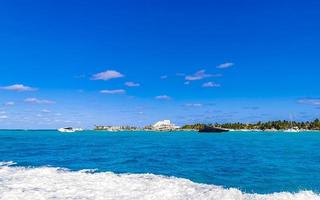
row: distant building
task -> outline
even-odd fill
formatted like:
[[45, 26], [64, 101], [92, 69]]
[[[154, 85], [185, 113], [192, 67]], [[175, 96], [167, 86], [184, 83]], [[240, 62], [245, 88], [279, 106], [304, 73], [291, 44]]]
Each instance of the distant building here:
[[111, 131], [128, 131], [139, 130], [139, 129], [135, 127], [125, 126], [96, 126], [95, 130]]
[[147, 130], [160, 131], [172, 131], [180, 128], [181, 127], [174, 125], [176, 124], [172, 124], [170, 120], [162, 120], [164, 121], [159, 121], [152, 125], [147, 126], [144, 128], [143, 129], [135, 127], [127, 126], [97, 126], [96, 125], [95, 130], [110, 131], [139, 131], [144, 130], [149, 131]]
[[179, 128], [179, 127], [174, 124], [172, 124], [170, 120], [162, 120], [164, 121], [160, 121], [154, 124], [150, 127], [152, 130], [161, 131], [166, 131], [175, 130]]

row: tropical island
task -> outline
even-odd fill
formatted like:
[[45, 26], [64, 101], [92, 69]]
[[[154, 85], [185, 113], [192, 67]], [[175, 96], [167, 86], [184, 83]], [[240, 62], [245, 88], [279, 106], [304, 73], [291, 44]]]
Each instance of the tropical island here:
[[313, 121], [300, 122], [283, 120], [263, 122], [251, 123], [239, 123], [241, 122], [233, 123], [221, 123], [223, 124], [215, 123], [210, 123], [208, 124], [200, 123], [183, 125], [182, 127], [177, 126], [174, 124], [172, 124], [170, 120], [165, 120], [154, 123], [156, 124], [146, 126], [142, 128], [131, 126], [96, 126], [94, 130], [103, 131], [197, 131], [202, 129], [206, 127], [214, 127], [226, 129], [230, 130], [243, 131], [283, 131], [292, 129], [300, 131], [320, 131], [320, 119], [316, 119]]
[[320, 119], [316, 119], [313, 121], [300, 122], [283, 120], [263, 122], [251, 123], [225, 123], [221, 124], [217, 123], [211, 124], [203, 124], [199, 123], [190, 125], [185, 125], [180, 128], [182, 129], [189, 129], [198, 130], [204, 128], [205, 126], [209, 126], [223, 128], [233, 130], [251, 130], [272, 131], [278, 131], [291, 129], [304, 130], [320, 130]]

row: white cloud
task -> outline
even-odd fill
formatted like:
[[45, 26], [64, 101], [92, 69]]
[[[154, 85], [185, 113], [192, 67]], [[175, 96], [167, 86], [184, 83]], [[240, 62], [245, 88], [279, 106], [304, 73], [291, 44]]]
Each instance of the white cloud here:
[[320, 98], [306, 98], [298, 100], [298, 103], [302, 104], [306, 104], [316, 106], [320, 106]]
[[27, 86], [26, 86], [22, 84], [16, 84], [8, 86], [0, 87], [0, 89], [12, 91], [34, 91], [38, 89], [34, 88], [31, 87]]
[[160, 100], [169, 100], [172, 98], [170, 96], [164, 95], [158, 95], [160, 96], [156, 96], [155, 99]]
[[225, 63], [224, 63], [217, 66], [218, 69], [224, 69], [229, 68], [235, 65], [233, 64], [235, 63], [229, 62]]
[[125, 94], [126, 92], [126, 91], [122, 89], [119, 89], [115, 90], [101, 90], [100, 93], [107, 94]]
[[42, 109], [41, 112], [44, 113], [51, 113], [51, 111], [46, 109]]
[[35, 104], [53, 104], [56, 102], [54, 101], [43, 99], [32, 98], [28, 98], [24, 100], [25, 102]]
[[202, 87], [219, 87], [222, 85], [212, 82], [207, 82], [203, 84]]
[[92, 76], [92, 80], [108, 80], [118, 78], [124, 77], [124, 75], [119, 72], [118, 72], [114, 70], [109, 70], [95, 74]]
[[188, 107], [202, 107], [203, 105], [204, 104], [196, 103], [186, 103], [188, 104], [184, 104]]
[[4, 103], [5, 106], [11, 106], [15, 105], [15, 102], [11, 101]]
[[139, 83], [131, 82], [126, 82], [125, 85], [129, 87], [138, 87], [141, 85]]
[[6, 115], [2, 115], [1, 114], [0, 119], [7, 119], [9, 117]]
[[195, 73], [196, 74], [191, 75], [187, 75], [185, 78], [185, 80], [190, 81], [201, 80], [205, 78], [212, 77], [218, 77], [223, 75], [219, 74], [207, 74], [205, 70], [200, 70]]

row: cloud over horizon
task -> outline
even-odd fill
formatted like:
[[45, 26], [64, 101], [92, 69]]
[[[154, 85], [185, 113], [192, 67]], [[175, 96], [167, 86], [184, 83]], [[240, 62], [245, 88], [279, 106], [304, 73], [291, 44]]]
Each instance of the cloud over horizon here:
[[41, 112], [44, 113], [51, 113], [51, 111], [47, 109], [42, 109]]
[[127, 92], [125, 90], [121, 89], [118, 89], [114, 90], [101, 90], [100, 93], [105, 94], [124, 94]]
[[8, 86], [0, 87], [0, 89], [4, 90], [13, 91], [34, 91], [38, 89], [34, 88], [31, 87], [27, 86], [26, 86], [22, 84], [16, 84]]
[[160, 96], [156, 96], [155, 99], [160, 100], [169, 100], [172, 98], [170, 96], [166, 95], [158, 95]]
[[243, 108], [243, 109], [248, 110], [257, 110], [261, 108], [257, 106], [246, 106], [244, 107]]
[[229, 62], [225, 63], [224, 63], [217, 66], [216, 68], [220, 69], [224, 69], [229, 68], [235, 65], [233, 64], [235, 63]]
[[200, 80], [208, 77], [212, 77], [211, 76], [210, 74], [206, 74], [206, 71], [204, 70], [200, 70], [199, 72], [198, 70], [195, 74], [191, 75], [187, 75], [185, 78], [185, 80], [190, 81]]
[[113, 70], [106, 70], [108, 71], [101, 72], [93, 75], [91, 79], [94, 80], [108, 80], [117, 78], [121, 78], [125, 76], [124, 75], [117, 71]]
[[14, 106], [15, 104], [15, 102], [11, 101], [7, 101], [9, 102], [5, 102], [4, 105], [7, 106]]
[[200, 103], [188, 103], [186, 104], [185, 105], [185, 106], [190, 107], [201, 107], [204, 105]]
[[203, 87], [220, 87], [221, 85], [217, 83], [211, 82], [205, 82], [207, 83], [203, 83], [202, 86]]
[[303, 104], [311, 105], [316, 106], [320, 106], [320, 98], [301, 98], [303, 99], [299, 99], [298, 102], [298, 103]]
[[223, 75], [219, 74], [208, 74], [207, 75], [206, 70], [200, 70], [195, 73], [194, 74], [185, 76], [185, 80], [188, 81], [192, 81], [201, 80], [205, 78], [212, 77], [219, 77]]
[[45, 99], [31, 98], [27, 98], [24, 100], [26, 103], [37, 104], [53, 104], [57, 102], [54, 101]]
[[127, 82], [124, 84], [128, 87], [138, 87], [141, 85], [139, 83], [131, 82]]
[[8, 116], [6, 115], [0, 115], [0, 120], [3, 119], [8, 119]]

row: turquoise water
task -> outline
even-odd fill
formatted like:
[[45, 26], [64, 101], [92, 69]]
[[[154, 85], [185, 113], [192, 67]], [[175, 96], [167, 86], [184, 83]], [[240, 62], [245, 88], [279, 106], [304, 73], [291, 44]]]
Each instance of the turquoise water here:
[[311, 190], [317, 193], [320, 192], [320, 133], [316, 132], [293, 134], [295, 133], [234, 132], [219, 134], [201, 134], [194, 132], [177, 132], [165, 133], [143, 132], [99, 132], [89, 131], [72, 134], [62, 134], [55, 131], [0, 131], [0, 161], [11, 161], [16, 162], [18, 166], [33, 167], [45, 166], [62, 167], [72, 170], [95, 169], [101, 172], [130, 173], [148, 173], [185, 178], [196, 182], [217, 185], [229, 188], [238, 188], [245, 192], [252, 193], [269, 193], [285, 191], [296, 192], [303, 190]]

